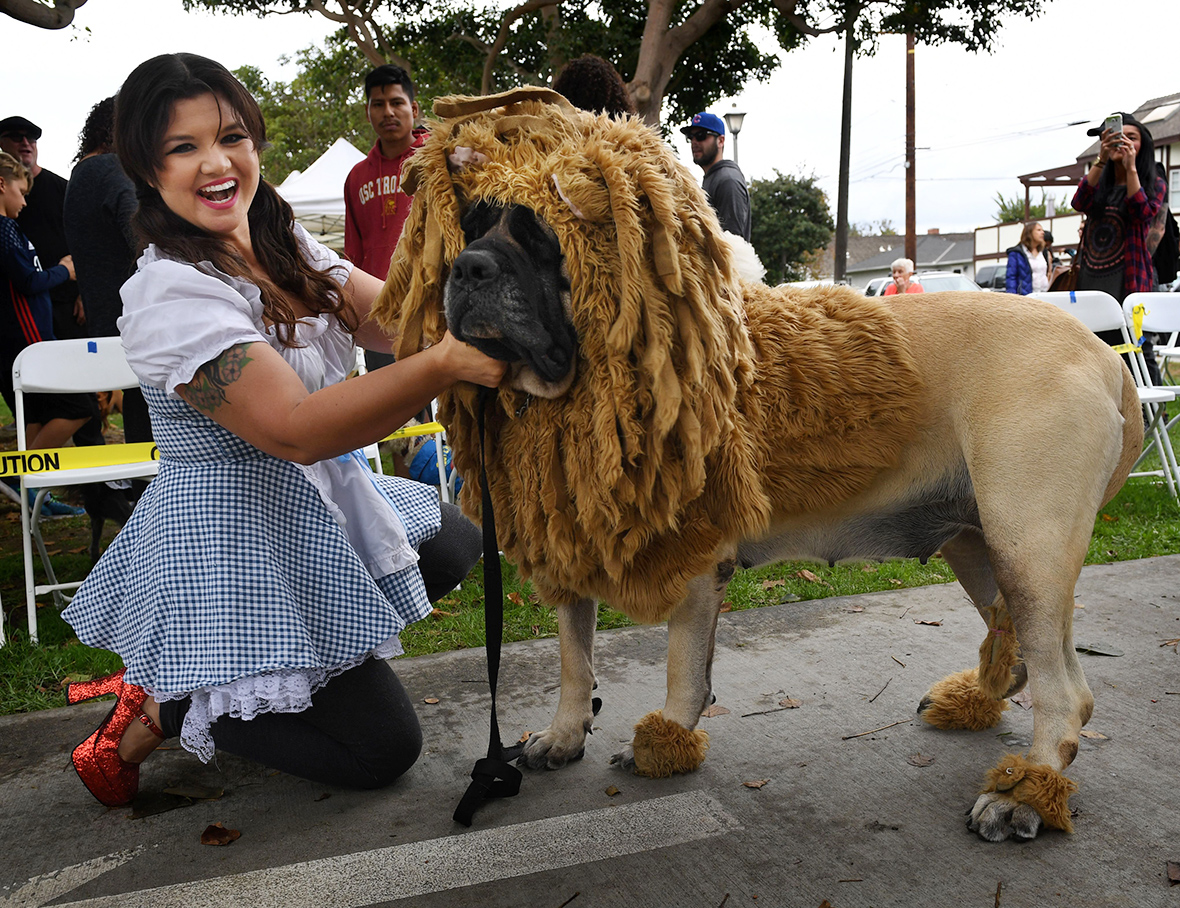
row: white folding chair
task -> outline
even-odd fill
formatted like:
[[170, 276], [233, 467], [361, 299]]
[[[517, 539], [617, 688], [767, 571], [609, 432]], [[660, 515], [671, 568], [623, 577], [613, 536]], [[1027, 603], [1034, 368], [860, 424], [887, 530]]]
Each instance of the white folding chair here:
[[[455, 475], [447, 476], [445, 468], [445, 432], [434, 433], [434, 437], [440, 483], [440, 497], [444, 501], [452, 504], [455, 500]], [[384, 475], [378, 442], [363, 447], [363, 455], [373, 463], [374, 472]], [[357, 355], [356, 370], [358, 376], [368, 373], [364, 357], [364, 349], [358, 346], [356, 350]], [[437, 400], [431, 402], [430, 413], [432, 419], [437, 421]]]
[[1113, 297], [1103, 291], [1083, 290], [1077, 291], [1035, 293], [1031, 296], [1053, 304], [1078, 318], [1092, 331], [1119, 331], [1125, 345], [1131, 349], [1128, 357], [1142, 407], [1147, 416], [1147, 428], [1145, 434], [1151, 440], [1136, 463], [1136, 467], [1153, 448], [1158, 451], [1161, 464], [1160, 470], [1132, 472], [1132, 476], [1162, 476], [1173, 498], [1180, 498], [1180, 470], [1167, 432], [1162, 424], [1163, 405], [1175, 401], [1178, 389], [1153, 386], [1141, 349], [1132, 342], [1123, 308]]
[[[1159, 293], [1130, 293], [1123, 304], [1125, 316], [1133, 334], [1137, 323], [1141, 332], [1168, 336], [1164, 343], [1155, 345], [1154, 352], [1163, 377], [1163, 385], [1172, 386], [1168, 372], [1168, 361], [1180, 361], [1180, 345], [1177, 340], [1180, 333], [1180, 293], [1173, 292]], [[1142, 314], [1137, 317], [1134, 310], [1139, 305], [1143, 306]], [[1172, 417], [1170, 424], [1176, 421], [1178, 415]]]
[[[27, 451], [24, 395], [30, 393], [84, 393], [137, 387], [139, 383], [126, 361], [120, 337], [40, 341], [27, 347], [18, 354], [13, 367], [18, 451]], [[50, 488], [131, 479], [150, 479], [156, 475], [159, 463], [153, 459], [123, 464], [31, 473], [20, 476], [20, 495], [26, 594], [30, 640], [37, 642], [36, 596], [51, 592], [59, 608], [71, 599], [62, 591], [77, 589], [81, 582], [59, 583], [41, 535], [41, 508]], [[37, 548], [46, 576], [46, 584], [34, 584], [33, 545]], [[35, 497], [31, 505], [27, 497], [31, 490]]]

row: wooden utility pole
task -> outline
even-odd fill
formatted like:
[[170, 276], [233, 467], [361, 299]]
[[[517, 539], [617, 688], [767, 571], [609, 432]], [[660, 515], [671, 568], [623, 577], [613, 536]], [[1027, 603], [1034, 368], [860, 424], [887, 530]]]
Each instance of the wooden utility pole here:
[[841, 129], [841, 147], [840, 152], [834, 257], [834, 280], [838, 283], [846, 280], [848, 225], [848, 209], [852, 86], [852, 70], [854, 51], [854, 29], [859, 7], [853, 3], [846, 15], [844, 72]]
[[906, 34], [906, 98], [905, 195], [906, 206], [905, 237], [905, 257], [914, 262], [917, 268], [916, 235], [915, 151], [916, 140], [915, 115], [915, 40], [913, 32]]

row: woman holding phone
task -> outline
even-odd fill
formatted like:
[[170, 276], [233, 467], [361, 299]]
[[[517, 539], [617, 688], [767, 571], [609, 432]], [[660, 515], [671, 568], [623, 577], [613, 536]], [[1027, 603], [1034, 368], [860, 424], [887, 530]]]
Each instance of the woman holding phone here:
[[1158, 175], [1151, 133], [1129, 113], [1114, 114], [1100, 127], [1091, 128], [1086, 134], [1102, 136], [1098, 155], [1081, 181], [1072, 202], [1073, 208], [1087, 216], [1082, 243], [1078, 289], [1103, 290], [1121, 302], [1129, 293], [1151, 291], [1155, 285], [1149, 234], [1155, 220], [1161, 219], [1166, 191], [1164, 180]]
[[[1131, 115], [1124, 112], [1110, 115], [1101, 127], [1091, 128], [1086, 134], [1102, 136], [1098, 155], [1081, 181], [1072, 201], [1073, 208], [1086, 216], [1081, 245], [1077, 289], [1102, 290], [1121, 302], [1132, 292], [1149, 292], [1155, 289], [1156, 279], [1151, 256], [1164, 230], [1166, 183], [1158, 174], [1151, 132]], [[1114, 346], [1121, 342], [1121, 332], [1099, 332], [1101, 338]], [[1155, 362], [1150, 340], [1145, 340], [1143, 352], [1149, 364]]]

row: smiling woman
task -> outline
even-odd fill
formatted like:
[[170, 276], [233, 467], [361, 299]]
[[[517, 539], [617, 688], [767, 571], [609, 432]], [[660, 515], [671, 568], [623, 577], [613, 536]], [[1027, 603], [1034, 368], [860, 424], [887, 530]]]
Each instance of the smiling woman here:
[[232, 244], [244, 258], [252, 258], [248, 212], [260, 182], [259, 154], [245, 127], [225, 100], [211, 93], [196, 98], [179, 100], [174, 106], [163, 143], [164, 151], [163, 162], [157, 173], [155, 187], [168, 208], [193, 225]]
[[430, 350], [346, 383], [359, 344], [388, 352], [390, 342], [367, 317], [381, 282], [340, 259], [293, 223], [291, 209], [259, 175], [259, 153], [267, 139], [258, 104], [224, 67], [201, 56], [178, 54], [157, 57], [137, 67], [118, 92], [115, 145], [140, 200], [135, 225], [147, 248], [121, 292], [124, 313], [119, 324], [129, 362], [142, 384], [160, 454], [160, 469], [126, 525], [63, 614], [83, 642], [119, 653], [126, 672], [69, 687], [70, 703], [113, 692], [120, 699], [109, 717], [73, 754], [73, 762], [88, 790], [109, 807], [130, 802], [138, 789], [139, 763], [168, 735], [208, 761], [217, 747], [310, 779], [362, 789], [388, 785], [413, 764], [422, 738], [410, 700], [384, 659], [401, 652], [399, 632], [430, 613], [430, 601], [453, 589], [479, 557], [479, 531], [427, 486], [372, 474], [357, 449], [389, 434], [456, 380], [496, 386], [506, 367], [449, 336]]

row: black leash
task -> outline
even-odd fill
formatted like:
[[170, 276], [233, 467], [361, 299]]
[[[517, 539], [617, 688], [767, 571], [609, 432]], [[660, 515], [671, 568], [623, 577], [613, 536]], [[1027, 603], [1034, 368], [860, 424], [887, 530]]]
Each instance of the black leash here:
[[501, 741], [496, 709], [496, 696], [503, 628], [503, 590], [501, 569], [492, 504], [485, 462], [485, 410], [494, 404], [496, 390], [480, 387], [477, 416], [480, 442], [480, 476], [483, 518], [485, 642], [491, 699], [490, 732], [487, 756], [477, 761], [471, 775], [472, 779], [452, 818], [467, 827], [471, 826], [474, 813], [485, 799], [511, 797], [519, 792], [523, 774], [510, 763], [523, 752], [524, 742], [506, 748]]

